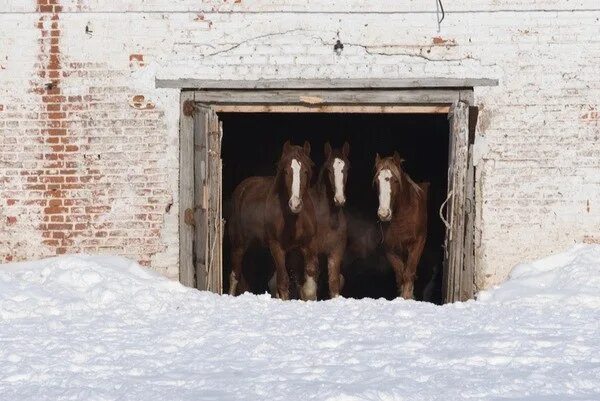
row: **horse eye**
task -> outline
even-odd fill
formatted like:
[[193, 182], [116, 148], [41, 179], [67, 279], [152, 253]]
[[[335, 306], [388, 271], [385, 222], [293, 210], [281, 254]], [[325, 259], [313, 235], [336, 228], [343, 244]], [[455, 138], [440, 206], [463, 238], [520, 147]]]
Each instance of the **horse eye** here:
[[388, 176], [386, 179], [387, 182], [390, 182], [390, 178]]

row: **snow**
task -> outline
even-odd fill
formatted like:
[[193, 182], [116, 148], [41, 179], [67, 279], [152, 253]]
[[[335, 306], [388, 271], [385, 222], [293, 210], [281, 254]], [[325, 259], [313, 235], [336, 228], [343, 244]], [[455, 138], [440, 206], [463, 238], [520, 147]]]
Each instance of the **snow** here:
[[515, 267], [507, 283], [478, 295], [478, 300], [442, 306], [398, 299], [394, 301], [338, 299], [324, 302], [278, 301], [265, 295], [219, 296], [184, 288], [129, 261], [118, 257], [74, 255], [31, 262], [0, 265], [0, 400], [323, 400], [334, 401], [373, 400], [453, 400], [457, 399], [600, 400], [600, 245], [578, 245], [563, 253]]

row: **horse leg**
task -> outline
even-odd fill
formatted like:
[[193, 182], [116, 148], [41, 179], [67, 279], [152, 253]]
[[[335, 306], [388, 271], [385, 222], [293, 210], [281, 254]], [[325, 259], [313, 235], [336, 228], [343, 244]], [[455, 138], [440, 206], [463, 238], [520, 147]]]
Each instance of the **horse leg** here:
[[242, 281], [242, 265], [243, 257], [245, 253], [246, 249], [244, 246], [237, 246], [232, 249], [231, 257], [232, 269], [230, 276], [229, 295], [235, 296], [239, 281]]
[[340, 273], [341, 255], [335, 251], [328, 256], [328, 280], [329, 286], [330, 298], [335, 298], [339, 296], [341, 291], [342, 283], [343, 278]]
[[387, 251], [386, 256], [389, 262], [392, 266], [394, 271], [397, 287], [398, 294], [400, 297], [403, 293], [402, 292], [404, 277], [405, 264], [401, 257], [392, 251]]
[[304, 250], [305, 266], [305, 280], [303, 285], [301, 289], [301, 298], [306, 301], [310, 300], [317, 301], [318, 256], [315, 252], [309, 250]]
[[280, 299], [285, 300], [289, 300], [289, 277], [286, 269], [285, 262], [285, 251], [278, 242], [274, 241], [270, 241], [269, 246], [270, 251], [274, 261], [275, 267], [275, 274], [277, 286], [277, 292]]
[[416, 272], [421, 255], [425, 244], [425, 238], [420, 238], [408, 251], [408, 256], [406, 266], [403, 273], [402, 280], [403, 283], [402, 288], [402, 297], [406, 299], [413, 299], [414, 281], [416, 276]]
[[278, 298], [277, 287], [277, 275], [276, 271], [273, 271], [271, 277], [268, 282], [268, 288], [270, 293], [273, 298]]

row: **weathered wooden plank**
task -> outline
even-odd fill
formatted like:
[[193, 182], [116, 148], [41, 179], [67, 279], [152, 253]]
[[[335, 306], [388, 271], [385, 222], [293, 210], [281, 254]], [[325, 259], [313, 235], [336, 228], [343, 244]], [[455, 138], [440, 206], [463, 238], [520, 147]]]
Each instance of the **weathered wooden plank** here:
[[460, 293], [460, 300], [465, 301], [473, 298], [474, 294], [474, 235], [475, 205], [474, 182], [475, 176], [473, 162], [472, 147], [468, 148], [468, 164], [465, 185], [466, 196], [465, 199], [465, 227], [464, 254], [461, 278]]
[[473, 105], [474, 103], [474, 94], [472, 89], [461, 89], [459, 92], [459, 100], [464, 102], [468, 104], [469, 105]]
[[448, 191], [451, 195], [448, 205], [446, 214], [449, 225], [446, 236], [446, 258], [444, 266], [444, 288], [445, 302], [453, 302], [459, 300], [462, 280], [462, 271], [464, 256], [466, 185], [468, 166], [468, 155], [469, 145], [468, 141], [469, 129], [469, 120], [468, 105], [464, 102], [458, 102], [453, 105], [450, 115], [450, 146]]
[[217, 239], [218, 243], [218, 262], [216, 266], [216, 279], [215, 288], [217, 293], [222, 294], [223, 290], [223, 240], [224, 230], [223, 207], [222, 200], [223, 202], [223, 192], [222, 188], [223, 178], [223, 161], [221, 155], [221, 149], [223, 133], [223, 129], [222, 122], [219, 122], [218, 152], [218, 170], [219, 174], [218, 179], [219, 188], [218, 195], [218, 211], [217, 215], [218, 223], [217, 227], [218, 231]]
[[277, 113], [398, 113], [421, 114], [448, 114], [450, 107], [446, 105], [419, 105], [421, 106], [407, 105], [398, 106], [392, 105], [381, 106], [377, 105], [327, 105], [315, 106], [293, 105], [214, 105], [212, 109], [219, 112], [254, 113], [262, 112]]
[[208, 108], [197, 108], [194, 120], [194, 176], [195, 198], [195, 245], [194, 249], [195, 257], [196, 287], [200, 290], [207, 290], [207, 238], [208, 228], [206, 199], [207, 149], [208, 115], [210, 111]]
[[207, 182], [207, 186], [208, 192], [207, 196], [208, 202], [207, 208], [208, 218], [208, 245], [207, 270], [208, 274], [207, 281], [207, 290], [218, 293], [222, 293], [222, 213], [221, 209], [222, 183], [222, 170], [221, 149], [222, 127], [217, 115], [212, 109], [208, 115], [208, 125], [207, 138], [208, 150], [207, 155], [208, 159]]
[[486, 86], [498, 86], [498, 80], [483, 78], [454, 78], [432, 77], [430, 78], [384, 79], [301, 79], [271, 80], [214, 80], [192, 79], [156, 79], [155, 84], [157, 88], [202, 89], [322, 89], [396, 89], [431, 88], [468, 88]]
[[311, 105], [340, 104], [432, 104], [451, 104], [459, 100], [460, 91], [449, 89], [415, 89], [413, 90], [337, 90], [333, 91], [313, 90], [276, 90], [254, 91], [208, 90], [195, 91], [195, 98], [198, 102], [208, 104], [294, 104]]
[[179, 281], [184, 285], [190, 287], [195, 287], [195, 272], [193, 264], [193, 240], [194, 232], [193, 228], [190, 224], [189, 218], [193, 210], [194, 204], [194, 167], [193, 163], [194, 157], [193, 115], [187, 115], [184, 105], [188, 105], [193, 98], [193, 92], [182, 92], [180, 98], [180, 119], [179, 142]]

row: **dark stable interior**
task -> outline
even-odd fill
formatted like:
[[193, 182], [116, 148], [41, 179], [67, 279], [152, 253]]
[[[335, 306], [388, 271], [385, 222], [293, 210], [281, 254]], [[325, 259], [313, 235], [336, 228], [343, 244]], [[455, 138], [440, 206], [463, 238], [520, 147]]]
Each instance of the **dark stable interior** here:
[[[350, 166], [346, 190], [347, 203], [344, 210], [348, 219], [349, 241], [342, 268], [346, 283], [341, 294], [346, 297], [361, 298], [365, 297], [394, 299], [397, 293], [393, 271], [383, 254], [380, 244], [381, 233], [376, 214], [378, 203], [376, 190], [373, 184], [374, 162], [376, 151], [382, 156], [392, 155], [395, 150], [405, 159], [403, 169], [415, 182], [430, 182], [427, 242], [417, 272], [415, 287], [415, 299], [441, 304], [444, 226], [439, 216], [439, 209], [447, 194], [448, 144], [449, 130], [447, 116], [443, 114], [364, 114], [342, 113], [220, 113], [219, 117], [223, 123], [222, 155], [223, 159], [223, 214], [227, 221], [232, 191], [244, 178], [257, 175], [274, 175], [276, 162], [280, 155], [283, 143], [287, 140], [300, 145], [307, 139], [312, 146], [311, 157], [316, 164], [315, 177], [323, 161], [324, 145], [328, 140], [333, 147], [341, 147], [345, 140], [350, 144]], [[257, 248], [248, 250], [243, 263], [244, 275], [252, 292], [261, 293], [268, 291], [267, 284], [273, 264], [268, 249]], [[368, 234], [372, 239], [366, 258], [358, 258], [350, 249], [353, 239]], [[229, 243], [226, 224], [224, 239], [224, 292], [228, 291], [230, 267], [229, 256]], [[328, 296], [326, 263], [320, 261], [319, 296], [322, 300]]]

